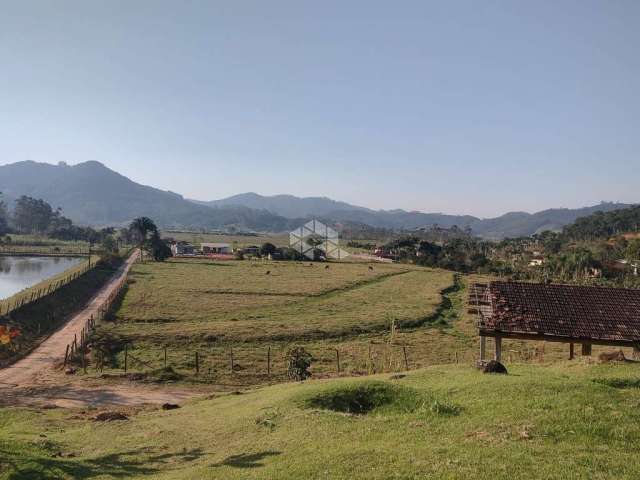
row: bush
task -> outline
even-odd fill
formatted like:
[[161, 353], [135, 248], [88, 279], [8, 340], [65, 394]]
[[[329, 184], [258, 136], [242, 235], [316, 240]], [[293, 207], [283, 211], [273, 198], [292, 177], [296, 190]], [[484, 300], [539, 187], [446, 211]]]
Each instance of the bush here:
[[311, 376], [309, 369], [313, 359], [311, 354], [306, 351], [303, 347], [295, 347], [287, 352], [288, 364], [288, 377], [298, 381], [302, 381]]
[[377, 381], [370, 381], [361, 384], [343, 386], [323, 392], [307, 400], [307, 406], [340, 412], [361, 415], [369, 413], [382, 407], [387, 407], [389, 411], [394, 411], [398, 413], [409, 413], [417, 411], [425, 402], [418, 392], [408, 387]]

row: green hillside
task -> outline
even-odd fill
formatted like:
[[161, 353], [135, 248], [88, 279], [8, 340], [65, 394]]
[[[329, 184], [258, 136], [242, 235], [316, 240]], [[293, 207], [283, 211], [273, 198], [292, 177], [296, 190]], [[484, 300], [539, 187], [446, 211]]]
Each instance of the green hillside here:
[[240, 394], [226, 394], [192, 402], [176, 410], [164, 411], [153, 408], [122, 410], [129, 420], [98, 422], [92, 419], [102, 410], [55, 410], [3, 409], [0, 418], [0, 479], [44, 478], [255, 479], [342, 479], [437, 478], [496, 479], [637, 478], [640, 472], [636, 449], [640, 438], [640, 372], [636, 364], [588, 365], [579, 360], [550, 366], [512, 365], [508, 376], [489, 376], [467, 366], [436, 366], [393, 378], [388, 374], [372, 377], [277, 385]]

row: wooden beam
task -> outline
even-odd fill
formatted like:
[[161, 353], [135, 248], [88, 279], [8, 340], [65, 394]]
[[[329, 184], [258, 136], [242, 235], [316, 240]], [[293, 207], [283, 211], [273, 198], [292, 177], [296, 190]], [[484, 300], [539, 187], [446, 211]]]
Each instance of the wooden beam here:
[[573, 360], [574, 358], [574, 343], [570, 343], [569, 346], [569, 360]]
[[619, 347], [633, 347], [639, 344], [640, 341], [632, 340], [610, 340], [590, 338], [585, 338], [569, 337], [535, 334], [512, 332], [507, 332], [484, 329], [479, 329], [479, 336], [492, 337], [500, 336], [504, 339], [512, 339], [536, 341], [554, 342], [563, 343], [588, 343], [592, 345], [621, 346]]

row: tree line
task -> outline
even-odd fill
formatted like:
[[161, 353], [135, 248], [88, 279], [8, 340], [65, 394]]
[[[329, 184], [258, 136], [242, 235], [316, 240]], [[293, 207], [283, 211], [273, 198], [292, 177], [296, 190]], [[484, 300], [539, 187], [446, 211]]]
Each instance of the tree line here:
[[83, 227], [76, 225], [68, 218], [64, 216], [60, 208], [55, 209], [46, 201], [23, 195], [16, 200], [12, 210], [9, 209], [7, 204], [0, 195], [0, 235], [14, 234], [30, 234], [41, 235], [56, 239], [68, 241], [85, 241], [89, 243], [98, 243], [103, 241], [106, 237], [111, 236], [116, 232], [114, 228], [106, 228], [98, 230], [88, 227]]

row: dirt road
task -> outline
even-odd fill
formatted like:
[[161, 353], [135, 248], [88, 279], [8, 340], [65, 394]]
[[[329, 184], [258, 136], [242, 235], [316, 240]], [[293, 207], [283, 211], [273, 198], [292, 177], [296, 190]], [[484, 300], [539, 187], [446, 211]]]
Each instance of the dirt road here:
[[134, 385], [109, 384], [99, 385], [86, 383], [71, 376], [66, 376], [54, 366], [64, 357], [66, 347], [76, 334], [79, 338], [83, 327], [91, 315], [97, 318], [97, 310], [117, 287], [118, 283], [127, 273], [139, 255], [135, 251], [108, 283], [94, 296], [83, 310], [72, 317], [64, 326], [49, 337], [29, 355], [9, 367], [0, 370], [0, 404], [9, 405], [34, 405], [51, 404], [63, 407], [69, 407], [102, 404], [113, 404], [130, 405], [142, 403], [155, 403], [176, 402], [192, 396], [191, 392]]

